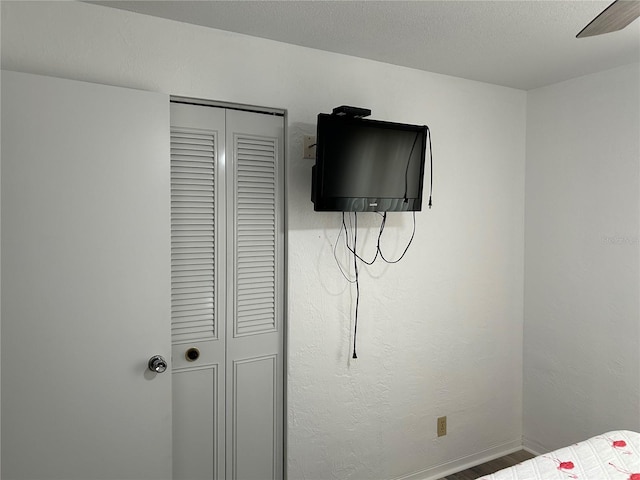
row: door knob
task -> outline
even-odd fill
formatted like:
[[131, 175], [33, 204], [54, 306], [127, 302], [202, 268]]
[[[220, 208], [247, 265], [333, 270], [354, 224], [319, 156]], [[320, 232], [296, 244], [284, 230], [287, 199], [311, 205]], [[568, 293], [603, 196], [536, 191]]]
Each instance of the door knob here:
[[166, 371], [167, 367], [167, 362], [163, 357], [159, 355], [154, 355], [156, 356], [151, 357], [148, 363], [148, 369], [156, 373], [162, 373]]

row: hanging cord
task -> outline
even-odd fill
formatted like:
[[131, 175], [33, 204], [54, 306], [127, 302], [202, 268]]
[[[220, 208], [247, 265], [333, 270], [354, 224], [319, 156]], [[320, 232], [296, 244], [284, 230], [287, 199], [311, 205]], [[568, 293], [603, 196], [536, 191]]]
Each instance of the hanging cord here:
[[[415, 210], [413, 213], [413, 222], [412, 233], [410, 238], [400, 257], [395, 260], [389, 260], [384, 257], [381, 248], [381, 238], [386, 224], [387, 212], [381, 213], [377, 212], [382, 218], [378, 234], [375, 257], [370, 261], [368, 261], [357, 254], [356, 250], [349, 245], [347, 236], [345, 235], [346, 248], [350, 251], [353, 256], [369, 266], [374, 264], [379, 255], [387, 264], [394, 264], [402, 260], [411, 245], [415, 235], [416, 225]], [[343, 275], [351, 284], [356, 282], [348, 279], [338, 261], [335, 252], [335, 244], [334, 246], [334, 256]], [[342, 229], [347, 230], [343, 211], [343, 223], [336, 242], [337, 245]], [[356, 229], [357, 227], [357, 221], [356, 223]]]
[[[350, 279], [348, 275], [344, 270], [337, 256], [337, 247], [340, 242], [343, 230], [345, 237], [345, 245], [348, 251], [357, 258], [357, 259], [370, 266], [374, 264], [379, 254], [378, 249], [380, 236], [384, 227], [384, 216], [383, 219], [383, 223], [381, 223], [377, 242], [376, 252], [372, 260], [368, 261], [354, 251], [356, 250], [350, 246], [349, 239], [348, 230], [345, 219], [345, 212], [342, 212], [342, 222], [341, 227], [333, 247], [333, 252], [334, 258], [339, 269], [344, 278], [350, 283], [355, 283], [355, 279]], [[352, 226], [351, 230], [353, 230]]]
[[[359, 284], [359, 271], [357, 261], [359, 259], [369, 265], [373, 264], [378, 255], [377, 251], [374, 258], [370, 263], [360, 257], [356, 252], [357, 244], [357, 213], [354, 212], [354, 224], [351, 229], [353, 237], [353, 249], [349, 243], [349, 230], [346, 225], [345, 218], [345, 212], [342, 212], [342, 225], [333, 248], [334, 257], [341, 273], [343, 276], [349, 283], [356, 283], [356, 294], [355, 317], [354, 326], [353, 349], [353, 353], [352, 358], [357, 359], [356, 347], [357, 339], [357, 329], [360, 291]], [[353, 255], [353, 260], [355, 277], [353, 280], [349, 278], [343, 269], [337, 257], [336, 248], [343, 230], [344, 230], [345, 242], [346, 247]]]
[[[348, 239], [345, 232], [346, 248], [358, 259], [364, 263], [370, 266], [374, 264], [379, 254], [378, 248], [379, 246], [379, 239], [381, 234], [384, 227], [384, 216], [383, 220], [380, 226], [375, 256], [372, 260], [368, 261], [356, 253], [355, 249], [350, 246], [348, 242]], [[342, 229], [347, 230], [344, 213], [346, 212], [342, 212], [342, 226], [337, 239], [336, 244], [338, 243], [339, 237]], [[334, 246], [334, 253], [335, 251], [335, 244]]]
[[407, 192], [408, 194], [408, 177], [409, 167], [411, 163], [411, 160], [416, 143], [420, 133], [421, 132], [417, 131], [407, 160], [405, 171], [405, 188], [403, 196], [404, 200], [404, 203], [408, 203]]
[[427, 135], [429, 151], [430, 165], [430, 187], [429, 200], [428, 205], [430, 210], [432, 207], [432, 203], [433, 181], [433, 157], [432, 148], [431, 135], [429, 127], [427, 125]]
[[344, 278], [350, 283], [355, 283], [355, 279], [351, 280], [345, 272], [337, 256], [337, 246], [339, 242], [343, 229], [345, 233], [345, 243], [348, 249], [351, 251], [350, 247], [349, 249], [348, 233], [345, 221], [345, 212], [342, 212], [342, 225], [334, 244], [333, 252], [334, 258], [339, 269]]
[[[415, 235], [416, 226], [415, 213], [413, 211], [413, 226], [411, 238], [398, 259], [394, 260], [387, 260], [383, 255], [380, 244], [383, 231], [386, 224], [387, 213], [381, 214], [382, 218], [378, 235], [375, 255], [372, 260], [368, 261], [360, 256], [357, 252], [357, 233], [358, 229], [357, 218], [357, 212], [354, 212], [354, 221], [351, 226], [351, 218], [349, 215], [349, 228], [347, 227], [345, 219], [345, 212], [342, 212], [342, 225], [333, 248], [334, 257], [341, 273], [346, 280], [350, 283], [355, 283], [356, 287], [356, 301], [354, 319], [353, 351], [352, 358], [357, 359], [357, 332], [359, 312], [359, 303], [360, 293], [358, 260], [368, 265], [373, 265], [379, 256], [388, 264], [398, 263], [404, 257], [410, 246]], [[354, 278], [353, 280], [348, 277], [337, 258], [336, 248], [344, 229], [345, 245], [347, 249], [353, 256]], [[351, 229], [353, 241], [353, 246], [349, 242], [349, 232]]]
[[411, 236], [403, 252], [399, 258], [395, 260], [387, 260], [384, 256], [381, 250], [380, 246], [380, 242], [385, 222], [386, 224], [386, 212], [384, 213], [383, 222], [378, 239], [377, 253], [379, 251], [380, 256], [386, 263], [390, 264], [394, 264], [400, 262], [403, 258], [408, 250], [414, 238], [416, 229], [416, 224], [415, 211], [411, 213], [413, 213], [413, 227]]
[[357, 359], [356, 347], [358, 319], [359, 303], [360, 292], [359, 283], [358, 258], [356, 251], [357, 251], [357, 214], [358, 213], [354, 212], [354, 235], [353, 250], [354, 254], [353, 256], [355, 276], [356, 292], [355, 318], [354, 325], [353, 352], [352, 358]]

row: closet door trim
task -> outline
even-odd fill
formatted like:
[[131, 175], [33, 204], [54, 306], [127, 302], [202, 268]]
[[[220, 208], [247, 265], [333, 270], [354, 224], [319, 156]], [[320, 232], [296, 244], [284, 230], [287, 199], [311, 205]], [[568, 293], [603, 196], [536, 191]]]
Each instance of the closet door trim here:
[[284, 109], [251, 105], [247, 104], [242, 104], [211, 100], [206, 100], [189, 97], [177, 96], [172, 95], [169, 100], [173, 103], [181, 103], [202, 106], [206, 106], [257, 113], [268, 114], [285, 117], [285, 139], [286, 137], [286, 123], [287, 111]]

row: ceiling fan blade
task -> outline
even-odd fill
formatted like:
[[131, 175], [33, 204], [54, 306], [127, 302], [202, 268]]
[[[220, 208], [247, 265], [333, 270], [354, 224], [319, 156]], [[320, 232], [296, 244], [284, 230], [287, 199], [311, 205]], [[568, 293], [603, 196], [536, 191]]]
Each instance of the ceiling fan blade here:
[[575, 36], [578, 38], [582, 38], [621, 30], [640, 16], [640, 1], [636, 0], [616, 0], [595, 18]]

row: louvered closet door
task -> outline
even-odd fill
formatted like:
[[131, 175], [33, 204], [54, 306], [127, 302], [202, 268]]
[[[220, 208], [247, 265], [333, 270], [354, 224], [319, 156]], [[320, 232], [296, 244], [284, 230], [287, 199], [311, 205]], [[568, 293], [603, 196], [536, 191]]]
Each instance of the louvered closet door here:
[[228, 181], [227, 202], [229, 206], [227, 237], [228, 255], [227, 330], [227, 442], [227, 473], [230, 478], [241, 480], [282, 479], [283, 435], [283, 249], [283, 173], [282, 155], [284, 131], [283, 117], [229, 110], [226, 123]]
[[[171, 285], [173, 392], [173, 480], [225, 479], [225, 398], [224, 394], [225, 362], [225, 211], [224, 206], [225, 110], [215, 108], [171, 103], [171, 264], [172, 280]], [[189, 349], [197, 349], [199, 357], [193, 361], [186, 356]]]
[[[283, 270], [282, 181], [283, 117], [235, 110], [173, 103], [171, 109], [172, 240], [172, 292], [174, 479], [281, 479], [283, 471]], [[193, 361], [188, 354], [198, 349], [199, 357]]]

